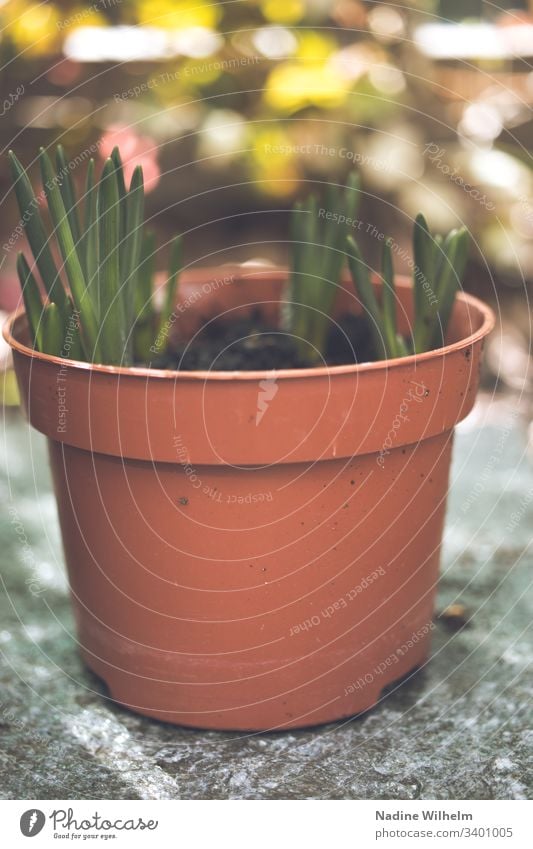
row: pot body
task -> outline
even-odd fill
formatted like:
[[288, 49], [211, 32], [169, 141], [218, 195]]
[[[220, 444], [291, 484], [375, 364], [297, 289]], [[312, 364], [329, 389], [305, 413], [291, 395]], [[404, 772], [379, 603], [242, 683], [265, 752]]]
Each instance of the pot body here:
[[[205, 728], [262, 730], [310, 725], [353, 715], [375, 705], [383, 688], [423, 663], [428, 656], [454, 424], [470, 411], [475, 397], [483, 338], [493, 325], [490, 311], [475, 299], [462, 295], [456, 305], [447, 348], [387, 363], [269, 373], [177, 373], [92, 366], [37, 354], [24, 345], [24, 316], [13, 319], [7, 329], [23, 403], [30, 421], [47, 437], [81, 651], [88, 665], [105, 680], [114, 699], [135, 711], [170, 722]], [[207, 270], [186, 279], [181, 287], [182, 325], [190, 336], [198, 324], [222, 312], [240, 311], [259, 300], [265, 313], [276, 314], [282, 280], [281, 272], [231, 273], [229, 283], [213, 285], [225, 275]], [[399, 284], [405, 322], [409, 322], [411, 289]]]

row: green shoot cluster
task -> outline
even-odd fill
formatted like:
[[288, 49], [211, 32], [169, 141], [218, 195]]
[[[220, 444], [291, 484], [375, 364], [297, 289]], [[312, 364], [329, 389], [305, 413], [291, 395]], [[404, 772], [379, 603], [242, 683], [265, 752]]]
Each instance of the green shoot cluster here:
[[337, 186], [328, 186], [323, 208], [319, 207], [316, 197], [311, 195], [305, 203], [295, 203], [291, 218], [291, 250], [290, 275], [284, 314], [284, 329], [295, 336], [302, 358], [310, 364], [323, 362], [326, 354], [328, 332], [332, 324], [331, 315], [346, 261], [372, 337], [375, 359], [396, 358], [433, 349], [443, 344], [457, 292], [460, 288], [468, 257], [468, 234], [464, 228], [452, 230], [445, 238], [431, 235], [423, 214], [417, 215], [413, 230], [413, 317], [411, 333], [407, 338], [399, 333], [397, 316], [398, 304], [393, 263], [393, 243], [390, 238], [384, 239], [381, 261], [381, 296], [376, 293], [368, 266], [364, 261], [359, 246], [349, 231], [353, 229], [359, 202], [359, 185], [356, 175], [351, 175], [345, 189]]
[[[127, 366], [137, 362], [149, 362], [150, 347], [172, 312], [182, 260], [181, 236], [172, 242], [169, 272], [161, 310], [157, 310], [154, 303], [154, 270], [155, 242], [152, 232], [144, 232], [144, 188], [142, 167], [135, 168], [128, 188], [125, 183], [123, 166], [118, 147], [104, 164], [100, 179], [96, 180], [94, 160], [88, 162], [84, 194], [81, 200], [77, 198], [75, 186], [61, 145], [57, 148], [55, 169], [45, 150], [41, 149], [39, 159], [43, 188], [53, 230], [49, 236], [28, 176], [13, 151], [9, 153], [11, 171], [20, 212], [35, 263], [33, 270], [23, 253], [18, 254], [17, 266], [32, 342], [37, 350], [61, 357], [67, 335], [71, 342], [69, 352], [71, 358], [96, 363]], [[51, 247], [54, 240], [62, 263], [58, 268]], [[42, 289], [38, 284], [35, 269], [41, 277]]]

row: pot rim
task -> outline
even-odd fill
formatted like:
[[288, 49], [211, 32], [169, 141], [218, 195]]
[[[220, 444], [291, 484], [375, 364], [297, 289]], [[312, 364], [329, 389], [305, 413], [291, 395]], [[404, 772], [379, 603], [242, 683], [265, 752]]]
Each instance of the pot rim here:
[[[256, 381], [270, 377], [275, 373], [276, 379], [307, 378], [351, 374], [412, 365], [470, 347], [488, 334], [495, 327], [495, 316], [493, 311], [486, 303], [474, 296], [460, 291], [456, 297], [465, 304], [477, 310], [483, 317], [481, 325], [474, 333], [448, 345], [418, 354], [401, 357], [356, 364], [248, 371], [244, 370], [226, 371], [195, 371], [162, 369], [134, 366], [117, 366], [90, 363], [38, 352], [19, 341], [14, 334], [15, 323], [26, 313], [23, 306], [8, 316], [3, 326], [3, 337], [10, 347], [23, 356], [79, 370], [124, 377], [135, 377], [195, 381]], [[289, 272], [283, 267], [261, 270], [259, 278], [256, 273], [241, 269], [235, 279], [276, 279]], [[193, 278], [212, 275], [214, 271], [219, 272], [220, 268], [205, 267], [196, 269]], [[411, 282], [406, 276], [398, 275], [395, 283], [403, 288], [411, 288]]]

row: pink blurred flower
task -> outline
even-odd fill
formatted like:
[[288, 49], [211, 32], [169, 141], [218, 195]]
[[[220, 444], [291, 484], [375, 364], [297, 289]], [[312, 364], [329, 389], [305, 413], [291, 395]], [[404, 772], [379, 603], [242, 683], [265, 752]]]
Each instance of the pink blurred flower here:
[[53, 65], [47, 73], [47, 79], [54, 84], [60, 86], [65, 86], [74, 83], [80, 76], [82, 71], [82, 67], [81, 63], [66, 58]]
[[100, 142], [100, 154], [105, 159], [109, 157], [114, 147], [119, 147], [124, 166], [125, 178], [128, 185], [136, 165], [141, 165], [143, 169], [145, 190], [147, 193], [157, 186], [161, 173], [157, 159], [157, 146], [155, 140], [148, 136], [137, 134], [127, 126], [111, 125], [102, 136]]

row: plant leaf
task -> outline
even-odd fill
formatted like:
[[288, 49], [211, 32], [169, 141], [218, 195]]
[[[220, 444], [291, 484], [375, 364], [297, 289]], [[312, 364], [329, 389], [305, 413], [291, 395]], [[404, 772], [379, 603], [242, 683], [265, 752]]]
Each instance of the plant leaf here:
[[428, 336], [430, 346], [434, 347], [444, 344], [448, 325], [457, 292], [461, 285], [468, 257], [469, 236], [465, 227], [451, 233], [445, 242], [445, 257], [438, 282], [438, 306], [437, 319]]
[[82, 255], [82, 247], [80, 243], [81, 234], [74, 183], [65, 156], [64, 150], [62, 145], [58, 145], [56, 151], [56, 164], [60, 180], [59, 185], [75, 246], [80, 256], [80, 262]]
[[119, 201], [119, 259], [120, 271], [122, 282], [126, 279], [126, 266], [128, 265], [127, 252], [127, 235], [128, 231], [127, 218], [127, 194], [122, 159], [119, 149], [116, 145], [111, 152], [111, 159], [115, 168]]
[[124, 287], [128, 338], [130, 340], [132, 329], [135, 322], [134, 293], [141, 256], [144, 221], [144, 188], [142, 167], [137, 166], [133, 173], [129, 191], [126, 201], [126, 210], [127, 214], [125, 248], [126, 255], [123, 265], [123, 275], [122, 282]]
[[60, 307], [54, 303], [49, 303], [45, 308], [43, 315], [42, 328], [43, 352], [55, 356], [61, 356], [61, 352], [63, 344], [63, 326]]
[[281, 326], [286, 331], [296, 333], [300, 311], [299, 305], [300, 293], [300, 281], [302, 262], [302, 206], [301, 202], [297, 201], [290, 212], [289, 225], [289, 275], [285, 293], [285, 301], [282, 305], [281, 314]]
[[354, 286], [363, 305], [373, 338], [376, 357], [381, 360], [387, 354], [386, 343], [386, 335], [380, 310], [369, 275], [367, 267], [363, 260], [358, 246], [353, 237], [348, 236], [348, 263]]
[[84, 357], [82, 338], [82, 329], [76, 309], [71, 299], [69, 298], [67, 310], [61, 311], [61, 315], [64, 332], [64, 350], [69, 359], [83, 361]]
[[143, 236], [140, 263], [136, 273], [135, 298], [135, 305], [134, 349], [136, 359], [141, 362], [148, 362], [150, 358], [150, 349], [154, 339], [154, 322], [155, 316], [153, 302], [153, 285], [155, 266], [155, 232], [147, 231]]
[[354, 220], [360, 203], [360, 195], [361, 191], [359, 174], [355, 171], [352, 171], [348, 178], [345, 191], [345, 196], [346, 200], [345, 205], [347, 218]]
[[[181, 236], [177, 236], [172, 242], [169, 266], [169, 277], [166, 285], [164, 302], [161, 312], [159, 324], [159, 332], [163, 329], [170, 318], [174, 309], [176, 297], [179, 275], [182, 266], [183, 248]], [[168, 332], [167, 334], [167, 347], [169, 341]]]
[[61, 304], [66, 303], [67, 296], [63, 286], [51, 252], [47, 235], [39, 211], [39, 205], [25, 170], [13, 152], [9, 151], [9, 162], [16, 195], [23, 225], [46, 291], [51, 301]]
[[297, 339], [301, 358], [310, 362], [318, 361], [324, 356], [331, 322], [331, 315], [346, 258], [346, 236], [353, 224], [359, 200], [359, 181], [356, 172], [351, 172], [345, 188], [331, 183], [326, 187], [324, 209], [319, 211], [315, 195], [310, 195], [305, 203], [299, 202], [294, 205], [290, 220], [291, 244], [290, 276], [287, 291], [287, 304], [282, 310], [282, 326], [293, 332]]
[[100, 314], [101, 344], [103, 354], [107, 363], [127, 365], [126, 335], [126, 321], [124, 303], [125, 294], [121, 286], [119, 266], [119, 197], [115, 166], [110, 158], [106, 160], [98, 186], [97, 208], [98, 230], [98, 279]]
[[84, 270], [87, 290], [90, 297], [97, 320], [99, 320], [100, 312], [98, 278], [98, 233], [97, 210], [97, 190], [95, 184], [95, 164], [93, 158], [88, 163], [84, 202], [84, 225], [83, 244]]
[[[81, 323], [83, 328], [85, 354], [89, 361], [98, 361], [100, 354], [98, 343], [98, 327], [92, 303], [86, 289], [85, 280], [73, 239], [62, 198], [51, 163], [44, 149], [40, 150], [40, 161], [43, 183], [54, 228], [54, 233], [57, 239], [63, 259], [73, 299], [80, 316]], [[62, 310], [68, 309], [68, 301], [61, 304]]]
[[428, 328], [433, 323], [433, 312], [431, 306], [429, 292], [435, 293], [434, 266], [435, 247], [425, 218], [420, 212], [416, 217], [413, 232], [413, 256], [414, 260], [413, 283], [414, 318], [413, 336], [414, 340], [414, 349], [417, 354], [423, 350]]
[[38, 285], [23, 254], [19, 253], [17, 257], [17, 270], [21, 287], [30, 334], [33, 345], [37, 351], [43, 351], [42, 325], [43, 311], [43, 305], [41, 296]]
[[397, 341], [396, 318], [396, 296], [392, 256], [392, 244], [390, 239], [387, 239], [383, 246], [382, 261], [382, 311], [385, 340], [388, 356], [393, 357], [399, 356]]

